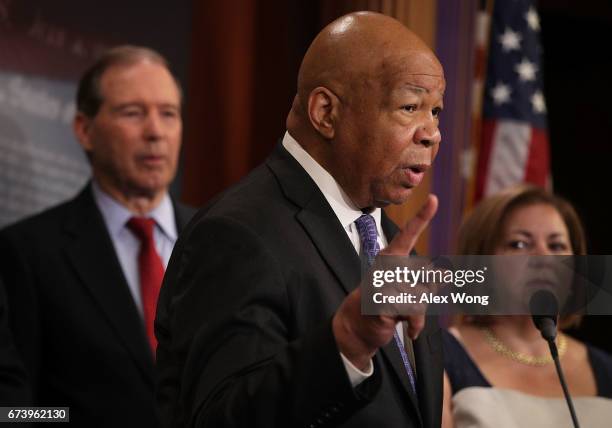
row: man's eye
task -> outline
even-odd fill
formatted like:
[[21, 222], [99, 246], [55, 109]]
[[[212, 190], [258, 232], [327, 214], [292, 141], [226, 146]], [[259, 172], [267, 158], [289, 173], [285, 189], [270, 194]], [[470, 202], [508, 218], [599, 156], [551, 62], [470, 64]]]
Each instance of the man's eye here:
[[440, 114], [442, 110], [442, 108], [438, 107], [437, 107], [432, 110], [432, 113], [434, 117], [439, 117]]
[[122, 115], [128, 117], [137, 117], [141, 115], [141, 111], [137, 110], [124, 110], [123, 112], [122, 110]]
[[402, 109], [411, 113], [416, 111], [417, 107], [417, 106], [413, 104], [411, 105], [406, 105], [402, 106]]
[[178, 112], [177, 112], [173, 110], [164, 110], [166, 111], [162, 111], [162, 116], [169, 118], [173, 118], [178, 116]]

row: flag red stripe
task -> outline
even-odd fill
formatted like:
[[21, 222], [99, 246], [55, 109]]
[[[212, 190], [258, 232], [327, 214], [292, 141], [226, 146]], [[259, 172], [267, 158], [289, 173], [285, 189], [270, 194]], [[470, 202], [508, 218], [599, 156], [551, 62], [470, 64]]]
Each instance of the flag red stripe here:
[[482, 126], [481, 143], [478, 155], [475, 200], [478, 201], [483, 197], [488, 179], [489, 173], [490, 162], [489, 162], [492, 149], [493, 139], [497, 122], [494, 120], [490, 120], [484, 119], [482, 122]]
[[549, 149], [548, 136], [546, 131], [541, 129], [532, 128], [531, 143], [526, 168], [524, 181], [532, 183], [544, 187], [546, 186], [549, 175], [550, 156]]

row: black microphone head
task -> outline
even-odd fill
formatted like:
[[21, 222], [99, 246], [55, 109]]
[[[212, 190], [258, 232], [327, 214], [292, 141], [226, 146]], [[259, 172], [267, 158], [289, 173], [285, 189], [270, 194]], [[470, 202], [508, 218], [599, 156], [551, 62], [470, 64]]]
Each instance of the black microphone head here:
[[529, 303], [529, 307], [531, 315], [540, 316], [557, 317], [559, 312], [558, 302], [556, 297], [551, 291], [542, 289], [535, 292], [531, 297]]
[[559, 311], [557, 299], [553, 293], [548, 290], [539, 290], [530, 297], [529, 307], [532, 318], [535, 325], [541, 332], [543, 337], [548, 341], [556, 339], [556, 324]]

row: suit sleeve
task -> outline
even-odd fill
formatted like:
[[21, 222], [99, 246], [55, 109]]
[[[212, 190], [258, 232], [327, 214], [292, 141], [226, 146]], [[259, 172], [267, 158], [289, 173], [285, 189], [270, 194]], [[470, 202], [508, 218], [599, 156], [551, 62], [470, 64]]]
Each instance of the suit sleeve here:
[[[286, 279], [278, 261], [258, 236], [243, 224], [224, 218], [209, 218], [197, 224], [178, 247], [169, 268], [158, 313], [158, 363], [161, 374], [160, 390], [167, 386], [166, 377], [175, 377], [176, 395], [174, 421], [183, 420], [187, 426], [208, 427], [266, 427], [337, 426], [370, 401], [379, 389], [381, 380], [376, 369], [374, 375], [354, 389], [350, 383], [331, 330], [331, 318], [296, 338], [293, 327], [293, 303], [288, 297]], [[179, 356], [183, 366], [178, 371], [167, 367], [171, 355]]]

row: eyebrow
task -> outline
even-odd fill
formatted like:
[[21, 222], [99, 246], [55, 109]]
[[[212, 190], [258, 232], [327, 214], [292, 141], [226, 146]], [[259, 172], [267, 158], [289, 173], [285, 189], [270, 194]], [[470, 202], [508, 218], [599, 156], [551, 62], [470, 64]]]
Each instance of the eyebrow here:
[[[425, 94], [427, 94], [431, 92], [429, 90], [423, 87], [419, 86], [409, 83], [404, 83], [397, 89], [400, 90], [407, 90], [414, 93], [418, 95]], [[441, 92], [441, 97], [445, 96], [444, 95], [444, 91]]]
[[[119, 104], [113, 107], [113, 110], [116, 111], [121, 110], [127, 108], [134, 107], [141, 108], [145, 107], [145, 104], [137, 101], [133, 102], [127, 102]], [[169, 108], [180, 109], [180, 105], [178, 105], [171, 103], [163, 102], [155, 105], [162, 108]]]
[[429, 90], [426, 89], [422, 87], [407, 83], [405, 83], [399, 88], [402, 90], [409, 90], [412, 92], [419, 94], [425, 93], [429, 93]]
[[[509, 233], [514, 234], [520, 234], [528, 237], [532, 237], [533, 235], [529, 232], [525, 230], [513, 230]], [[566, 236], [564, 233], [560, 232], [555, 232], [547, 236], [547, 238], [554, 238], [561, 237], [565, 238]]]

